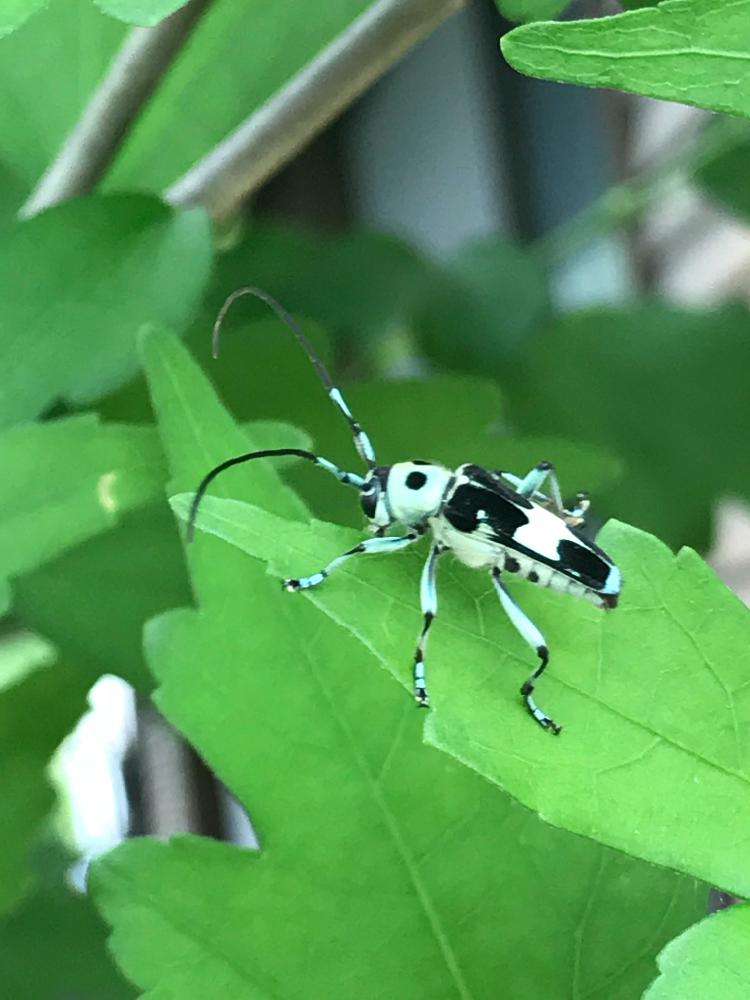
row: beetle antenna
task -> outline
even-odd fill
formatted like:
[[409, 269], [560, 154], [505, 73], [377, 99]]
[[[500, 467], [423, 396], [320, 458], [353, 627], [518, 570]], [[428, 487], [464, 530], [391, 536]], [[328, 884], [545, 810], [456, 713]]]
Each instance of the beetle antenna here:
[[327, 369], [296, 321], [286, 309], [266, 291], [253, 286], [247, 286], [236, 290], [227, 297], [220, 309], [214, 324], [212, 336], [212, 353], [214, 358], [218, 358], [221, 327], [228, 311], [236, 300], [245, 295], [251, 295], [266, 303], [291, 331], [313, 365], [329, 397], [345, 418], [351, 430], [357, 451], [370, 470], [375, 467], [375, 455], [371, 442], [359, 423], [353, 416], [340, 391], [335, 385]]
[[334, 474], [340, 482], [360, 489], [364, 487], [366, 481], [357, 474], [344, 471], [328, 460], [304, 449], [292, 448], [258, 450], [233, 457], [218, 464], [204, 476], [193, 496], [187, 522], [186, 540], [192, 542], [199, 507], [208, 487], [219, 474], [232, 467], [252, 460], [275, 457], [291, 456], [307, 460]]

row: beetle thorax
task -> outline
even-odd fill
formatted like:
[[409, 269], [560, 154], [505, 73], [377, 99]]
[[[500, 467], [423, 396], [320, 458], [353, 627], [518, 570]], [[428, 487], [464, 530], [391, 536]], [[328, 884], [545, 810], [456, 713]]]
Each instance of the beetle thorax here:
[[437, 514], [441, 506], [448, 485], [453, 474], [443, 466], [421, 461], [400, 462], [392, 466], [388, 475], [387, 488], [388, 503], [394, 519], [409, 526], [424, 523], [427, 518]]

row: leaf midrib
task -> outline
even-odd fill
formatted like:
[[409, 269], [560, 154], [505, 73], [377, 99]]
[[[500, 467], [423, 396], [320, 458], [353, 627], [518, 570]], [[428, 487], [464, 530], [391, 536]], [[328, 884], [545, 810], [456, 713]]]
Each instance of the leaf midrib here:
[[746, 62], [750, 62], [750, 51], [717, 50], [700, 47], [686, 47], [671, 49], [649, 49], [620, 52], [594, 49], [571, 47], [563, 45], [518, 39], [513, 39], [514, 44], [525, 47], [534, 51], [550, 51], [569, 56], [578, 56], [616, 60], [633, 60], [689, 56]]
[[399, 825], [381, 791], [377, 780], [373, 778], [359, 749], [358, 744], [345, 717], [339, 711], [335, 700], [322, 680], [310, 655], [310, 650], [318, 636], [314, 636], [309, 641], [298, 645], [309, 668], [310, 675], [327, 703], [336, 724], [343, 735], [349, 748], [354, 762], [372, 799], [380, 811], [398, 854], [402, 861], [421, 905], [428, 923], [458, 994], [464, 1000], [473, 1000], [473, 995], [464, 979], [456, 956], [441, 923], [437, 910], [421, 877], [415, 860], [409, 850]]

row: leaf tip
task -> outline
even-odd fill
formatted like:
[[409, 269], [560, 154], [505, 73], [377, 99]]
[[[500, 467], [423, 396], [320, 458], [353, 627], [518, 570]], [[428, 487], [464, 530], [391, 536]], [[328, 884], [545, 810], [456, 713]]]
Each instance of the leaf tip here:
[[187, 521], [188, 515], [192, 503], [193, 493], [184, 492], [175, 494], [168, 498], [168, 502], [170, 507], [177, 517], [183, 521]]

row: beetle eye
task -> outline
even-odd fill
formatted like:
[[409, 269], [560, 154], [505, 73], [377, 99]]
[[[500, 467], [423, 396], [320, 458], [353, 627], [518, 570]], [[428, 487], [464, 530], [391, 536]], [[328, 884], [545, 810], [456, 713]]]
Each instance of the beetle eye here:
[[371, 521], [375, 516], [380, 489], [378, 481], [370, 480], [365, 489], [362, 490], [361, 497], [361, 505], [364, 513]]

